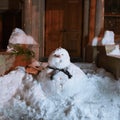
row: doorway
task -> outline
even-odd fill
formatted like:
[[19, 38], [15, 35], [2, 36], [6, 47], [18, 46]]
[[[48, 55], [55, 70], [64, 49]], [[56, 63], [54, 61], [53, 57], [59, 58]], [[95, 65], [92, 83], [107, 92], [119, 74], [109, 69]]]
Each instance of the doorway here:
[[3, 10], [5, 11], [0, 11], [0, 34], [1, 32], [0, 39], [0, 51], [6, 51], [10, 36], [14, 28], [15, 29], [16, 27], [21, 28], [22, 26], [22, 18], [21, 20], [22, 16], [21, 11], [19, 10]]
[[46, 0], [45, 7], [45, 43], [44, 54], [45, 52], [45, 57], [48, 57], [50, 53], [54, 50], [59, 47], [63, 47], [63, 48], [67, 49], [72, 59], [78, 59], [82, 58], [82, 27], [83, 17], [82, 13], [83, 13], [82, 3], [83, 5], [82, 0]]

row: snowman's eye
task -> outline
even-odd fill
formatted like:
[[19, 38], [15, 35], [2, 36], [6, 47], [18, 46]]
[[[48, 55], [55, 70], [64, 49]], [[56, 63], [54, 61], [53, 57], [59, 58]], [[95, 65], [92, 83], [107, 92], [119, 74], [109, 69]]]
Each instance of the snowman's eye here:
[[65, 54], [60, 54], [63, 56]]

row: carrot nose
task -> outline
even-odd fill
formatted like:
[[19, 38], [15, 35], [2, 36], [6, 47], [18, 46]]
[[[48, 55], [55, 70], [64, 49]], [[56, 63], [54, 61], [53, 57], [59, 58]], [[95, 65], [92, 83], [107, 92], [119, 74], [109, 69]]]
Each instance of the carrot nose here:
[[55, 57], [59, 58], [60, 56], [61, 55], [54, 54], [54, 58]]

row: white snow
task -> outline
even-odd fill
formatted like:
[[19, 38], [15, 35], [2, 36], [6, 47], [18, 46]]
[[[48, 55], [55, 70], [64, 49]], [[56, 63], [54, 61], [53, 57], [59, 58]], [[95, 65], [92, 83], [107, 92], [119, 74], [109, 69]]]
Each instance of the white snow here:
[[49, 96], [45, 96], [44, 92], [42, 90], [40, 82], [34, 77], [32, 75], [25, 73], [24, 68], [20, 67], [17, 69], [2, 77], [0, 77], [0, 91], [1, 89], [0, 96], [0, 120], [119, 120], [120, 118], [120, 78], [117, 82], [111, 74], [107, 72], [103, 69], [97, 68], [94, 64], [82, 63], [74, 63], [84, 71], [88, 78], [89, 79], [81, 79], [81, 84], [77, 85], [77, 83], [73, 83], [72, 86], [66, 86], [67, 89], [67, 87], [71, 87], [71, 89], [77, 88], [80, 89], [79, 93], [70, 97], [64, 97], [57, 95]]
[[64, 68], [68, 66], [69, 66], [70, 62], [70, 57], [68, 52], [66, 52], [68, 51], [63, 48], [57, 48], [57, 49], [53, 51], [50, 55], [48, 60], [48, 64], [52, 67], [59, 68]]
[[112, 31], [106, 30], [103, 37], [102, 41], [102, 45], [110, 45], [115, 44], [114, 39], [114, 32]]
[[[41, 82], [41, 86], [43, 90], [47, 96], [56, 95], [56, 94], [61, 96], [64, 97], [72, 96], [78, 93], [78, 92], [82, 89], [78, 86], [83, 83], [81, 82], [85, 80], [83, 79], [87, 79], [87, 77], [83, 71], [75, 65], [74, 64], [70, 62], [70, 58], [69, 54], [67, 50], [63, 48], [58, 48], [50, 54], [48, 61], [48, 67], [41, 72], [40, 73], [37, 78]], [[67, 73], [63, 73], [65, 72], [61, 70], [63, 70], [67, 71]], [[75, 87], [72, 86], [74, 85]]]
[[9, 74], [2, 77], [0, 77], [0, 92], [1, 90], [0, 95], [0, 104], [1, 106], [5, 104], [4, 103], [8, 102], [14, 95], [19, 87], [20, 84], [21, 86], [22, 78], [23, 78], [25, 73], [23, 72], [19, 69], [18, 71], [13, 71], [9, 73]]
[[92, 46], [97, 46], [98, 44], [98, 37], [94, 37], [92, 41]]
[[38, 79], [41, 83], [41, 86], [43, 90], [44, 91], [46, 96], [57, 95], [62, 96], [60, 97], [65, 97], [72, 96], [78, 93], [81, 89], [79, 86], [83, 83], [86, 78], [87, 80], [87, 77], [82, 70], [81, 70], [75, 65], [71, 63], [68, 68], [69, 71], [72, 76], [71, 78], [68, 78], [68, 76], [62, 72], [59, 72], [54, 75], [52, 80], [51, 81], [49, 72], [50, 70], [51, 69], [47, 68], [40, 73], [38, 77]]
[[36, 45], [37, 44], [33, 37], [29, 35], [26, 34], [23, 30], [19, 28], [15, 28], [11, 34], [10, 38], [9, 39], [9, 43], [12, 44], [29, 44]]
[[[6, 75], [0, 77], [0, 120], [119, 120], [120, 118], [120, 78], [117, 82], [112, 75], [103, 69], [98, 69], [94, 64], [82, 63], [78, 63], [74, 64], [70, 62], [70, 57], [68, 53], [65, 49], [59, 48], [52, 53], [49, 58], [48, 63], [49, 66], [61, 69], [67, 69], [72, 76], [70, 79], [66, 74], [62, 72], [58, 72], [54, 75], [52, 81], [50, 78], [51, 72], [54, 71], [49, 69], [51, 68], [47, 68], [41, 72], [38, 76], [33, 76], [25, 72], [25, 67], [18, 67], [16, 70], [12, 71]], [[16, 44], [33, 44], [34, 42], [33, 37], [26, 35], [20, 28], [16, 28], [11, 35], [10, 40], [9, 38], [9, 43]], [[40, 64], [36, 61], [34, 61], [32, 66]], [[108, 41], [113, 43], [113, 39], [111, 40]]]
[[[50, 78], [49, 73], [47, 77], [46, 74], [53, 70], [50, 70], [47, 68], [41, 72], [38, 76], [33, 76], [25, 72], [25, 67], [19, 67], [9, 73], [5, 75], [0, 77], [0, 120], [120, 120], [120, 77], [117, 82], [113, 76], [113, 75], [101, 68], [97, 68], [94, 63], [71, 63], [70, 60], [69, 55], [64, 49], [58, 50], [53, 52], [50, 56], [48, 64], [49, 66], [61, 68], [67, 67], [68, 70], [72, 76], [70, 79], [68, 76], [62, 72], [58, 72], [54, 75], [52, 81]], [[34, 65], [39, 64], [35, 62]], [[62, 65], [60, 67], [58, 63]]]
[[107, 30], [104, 32], [104, 35], [100, 41], [99, 40], [98, 36], [95, 36], [92, 41], [92, 45], [91, 43], [92, 46], [103, 45], [114, 45], [115, 43], [114, 37], [115, 35], [113, 31]]
[[115, 45], [115, 49], [114, 49], [110, 52], [106, 54], [108, 55], [112, 55], [112, 56], [116, 55], [120, 56], [120, 50], [119, 45]]
[[[49, 74], [47, 78], [47, 73], [51, 73], [49, 69], [47, 68], [41, 72], [38, 76], [33, 76], [25, 72], [25, 67], [19, 67], [12, 71], [6, 75], [0, 77], [0, 120], [120, 120], [120, 78], [117, 82], [114, 78], [113, 75], [101, 68], [97, 68], [94, 63], [71, 63], [69, 55], [63, 48], [61, 53], [59, 50], [55, 51], [50, 55], [48, 63], [49, 66], [58, 68], [63, 69], [67, 67], [68, 70], [73, 77], [69, 79], [67, 75], [62, 72], [59, 72], [53, 76], [53, 78], [51, 81]], [[28, 39], [24, 39], [25, 35], [23, 31], [19, 29], [15, 29], [15, 34], [13, 31], [14, 37], [9, 43], [14, 43], [14, 41], [21, 44], [27, 43], [31, 42], [26, 40]], [[33, 65], [39, 65], [35, 60]], [[53, 55], [54, 56], [59, 57], [53, 59]], [[17, 38], [20, 34], [20, 39]], [[112, 44], [114, 42], [111, 40]], [[65, 57], [64, 54], [62, 54], [65, 53]]]

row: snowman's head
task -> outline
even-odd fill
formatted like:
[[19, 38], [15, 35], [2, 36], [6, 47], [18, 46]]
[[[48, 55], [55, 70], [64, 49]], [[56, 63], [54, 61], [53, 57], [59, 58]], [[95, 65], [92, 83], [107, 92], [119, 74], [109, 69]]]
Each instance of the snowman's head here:
[[70, 57], [66, 49], [60, 48], [58, 48], [50, 54], [48, 61], [48, 65], [52, 67], [61, 69], [66, 67], [69, 66], [70, 62]]

